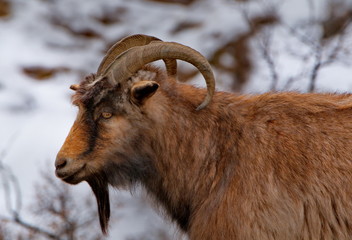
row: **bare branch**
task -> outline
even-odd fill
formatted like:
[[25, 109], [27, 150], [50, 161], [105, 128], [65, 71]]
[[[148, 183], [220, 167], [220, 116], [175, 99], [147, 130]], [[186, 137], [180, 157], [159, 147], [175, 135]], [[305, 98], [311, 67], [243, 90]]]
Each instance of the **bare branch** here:
[[15, 223], [22, 227], [26, 228], [26, 229], [31, 231], [35, 233], [38, 233], [47, 237], [50, 239], [59, 240], [61, 240], [62, 239], [58, 236], [50, 232], [40, 228], [27, 222], [22, 220], [21, 218], [17, 216], [16, 218], [11, 218], [0, 216], [0, 220], [4, 221], [11, 222]]
[[[4, 165], [1, 160], [5, 158], [9, 151], [10, 147], [16, 139], [17, 135], [15, 134], [9, 139], [8, 143], [4, 149], [0, 153], [0, 171], [4, 192], [5, 203], [8, 210], [12, 218], [1, 216], [0, 217], [1, 220], [15, 223], [33, 232], [41, 234], [50, 238], [51, 239], [60, 240], [60, 238], [54, 234], [47, 231], [31, 224], [23, 220], [20, 216], [20, 211], [22, 204], [22, 200], [20, 186], [17, 177], [13, 173], [10, 167]], [[14, 207], [12, 204], [11, 193], [13, 190], [15, 197], [15, 202]]]
[[321, 57], [321, 51], [317, 51], [315, 55], [315, 61], [312, 70], [309, 80], [309, 86], [308, 91], [310, 92], [314, 92], [316, 88], [316, 82], [319, 70], [320, 70], [322, 66]]
[[271, 85], [270, 90], [274, 91], [276, 90], [279, 79], [278, 74], [276, 70], [276, 65], [272, 56], [271, 51], [271, 37], [269, 32], [263, 32], [260, 37], [258, 41], [258, 45], [261, 52], [264, 60], [268, 67], [271, 77]]
[[[14, 174], [13, 173], [10, 167], [6, 166], [2, 161], [7, 155], [18, 135], [18, 133], [17, 133], [13, 135], [5, 146], [0, 153], [0, 174], [1, 176], [4, 193], [5, 202], [7, 209], [12, 216], [17, 217], [18, 217], [20, 210], [22, 206], [21, 196], [21, 192], [18, 180]], [[13, 189], [15, 199], [14, 202], [15, 202], [14, 206], [12, 206], [11, 191]]]

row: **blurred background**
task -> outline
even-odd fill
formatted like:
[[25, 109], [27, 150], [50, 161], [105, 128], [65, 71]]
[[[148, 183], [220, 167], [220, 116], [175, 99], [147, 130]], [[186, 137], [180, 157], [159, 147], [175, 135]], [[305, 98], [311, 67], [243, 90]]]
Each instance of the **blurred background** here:
[[[208, 58], [216, 74], [218, 90], [251, 94], [274, 91], [327, 92], [352, 92], [352, 0], [128, 0], [0, 0], [0, 240], [29, 239], [116, 239], [120, 240], [147, 239], [159, 240], [176, 239], [186, 239], [174, 226], [156, 212], [139, 189], [129, 192], [114, 190], [112, 196], [112, 220], [110, 224], [110, 235], [105, 238], [100, 234], [95, 199], [86, 183], [70, 186], [57, 180], [54, 175], [54, 163], [55, 157], [75, 118], [76, 108], [71, 105], [69, 86], [80, 81], [85, 75], [95, 72], [106, 50], [119, 39], [131, 34], [141, 33], [155, 36], [163, 40], [179, 42], [198, 50]], [[179, 80], [204, 87], [202, 78], [195, 69], [187, 64], [180, 64], [178, 72]]]

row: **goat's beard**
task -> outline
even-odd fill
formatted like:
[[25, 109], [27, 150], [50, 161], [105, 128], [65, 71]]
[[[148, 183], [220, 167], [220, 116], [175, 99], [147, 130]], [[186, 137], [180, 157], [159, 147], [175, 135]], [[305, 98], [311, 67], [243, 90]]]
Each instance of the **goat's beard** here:
[[105, 174], [101, 174], [103, 175], [94, 176], [88, 179], [87, 181], [91, 188], [96, 198], [97, 202], [99, 218], [101, 229], [104, 235], [108, 234], [107, 233], [108, 224], [110, 216], [110, 208], [109, 193], [108, 182]]

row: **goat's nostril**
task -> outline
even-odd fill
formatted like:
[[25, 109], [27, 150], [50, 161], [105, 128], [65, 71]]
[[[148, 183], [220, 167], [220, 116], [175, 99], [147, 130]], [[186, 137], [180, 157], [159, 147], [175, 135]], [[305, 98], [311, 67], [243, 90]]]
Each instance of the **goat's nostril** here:
[[66, 163], [67, 165], [67, 160], [64, 158], [60, 159], [58, 159], [55, 164], [56, 169], [59, 169], [65, 167]]

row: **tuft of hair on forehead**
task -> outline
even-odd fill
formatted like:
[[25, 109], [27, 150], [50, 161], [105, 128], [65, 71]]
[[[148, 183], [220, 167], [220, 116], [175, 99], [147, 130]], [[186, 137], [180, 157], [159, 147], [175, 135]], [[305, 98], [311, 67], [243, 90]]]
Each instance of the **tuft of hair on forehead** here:
[[[106, 96], [109, 91], [119, 88], [121, 84], [117, 84], [114, 86], [108, 81], [107, 77], [101, 78], [103, 79], [97, 80], [96, 74], [91, 74], [86, 76], [84, 80], [80, 83], [78, 88], [72, 98], [72, 103], [75, 105], [81, 105], [81, 104], [86, 106], [93, 105], [97, 103]], [[144, 80], [147, 81], [156, 81], [160, 83], [166, 77], [165, 73], [158, 68], [151, 65], [147, 65], [135, 73], [131, 78], [126, 81], [127, 85], [123, 84], [124, 86], [129, 87], [134, 83]]]
[[77, 89], [75, 94], [73, 95], [72, 100], [73, 104], [77, 105], [84, 104], [82, 105], [87, 105], [94, 104], [98, 99], [100, 100], [106, 92], [115, 87], [111, 85], [111, 84], [106, 77], [103, 78], [98, 81], [96, 81], [96, 76], [95, 74], [91, 74], [87, 76], [86, 76], [84, 80], [79, 84], [79, 88]]

